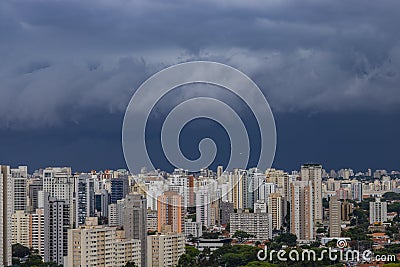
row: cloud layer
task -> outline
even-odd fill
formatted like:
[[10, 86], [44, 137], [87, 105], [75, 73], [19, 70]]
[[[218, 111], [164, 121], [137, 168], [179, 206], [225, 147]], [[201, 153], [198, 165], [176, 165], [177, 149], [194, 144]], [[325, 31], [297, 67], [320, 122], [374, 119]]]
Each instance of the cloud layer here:
[[390, 112], [398, 109], [400, 102], [400, 37], [398, 33], [400, 1], [268, 1], [196, 1], [192, 2], [180, 1], [78, 1], [70, 0], [58, 1], [43, 0], [39, 1], [0, 1], [0, 59], [0, 128], [23, 128], [52, 127], [68, 122], [78, 123], [92, 114], [119, 113], [123, 111], [135, 89], [150, 75], [166, 66], [189, 60], [212, 60], [229, 64], [243, 71], [256, 81], [267, 97], [273, 109], [279, 112], [335, 112], [348, 110]]

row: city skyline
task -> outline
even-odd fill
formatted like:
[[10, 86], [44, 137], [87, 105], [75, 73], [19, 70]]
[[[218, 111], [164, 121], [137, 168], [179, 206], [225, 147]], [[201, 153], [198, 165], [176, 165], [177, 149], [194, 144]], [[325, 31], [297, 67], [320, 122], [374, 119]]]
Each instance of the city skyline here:
[[[162, 3], [146, 3], [142, 1], [123, 3], [52, 1], [28, 2], [2, 1], [0, 11], [6, 27], [0, 28], [1, 35], [6, 36], [0, 49], [2, 64], [0, 71], [0, 99], [13, 99], [3, 103], [0, 109], [0, 161], [14, 166], [25, 164], [34, 169], [46, 166], [73, 166], [78, 170], [125, 167], [121, 144], [121, 130], [124, 112], [130, 98], [142, 82], [161, 69], [179, 63], [197, 60], [208, 60], [228, 64], [240, 70], [256, 82], [270, 104], [276, 120], [278, 140], [274, 167], [284, 169], [293, 169], [305, 162], [319, 162], [327, 167], [336, 169], [350, 165], [357, 169], [396, 169], [400, 162], [395, 152], [400, 150], [398, 123], [400, 96], [398, 92], [399, 38], [396, 29], [398, 2], [389, 1], [384, 3], [357, 1], [350, 3], [327, 2], [322, 5], [307, 1], [299, 3], [281, 2], [255, 2], [247, 5], [237, 2], [227, 5], [222, 2], [196, 2], [194, 9], [177, 2], [168, 3], [168, 13]], [[224, 147], [227, 140], [222, 129], [211, 123], [200, 121], [186, 127], [181, 141], [187, 144], [185, 154], [192, 158], [199, 156], [194, 144], [204, 137], [213, 137]], [[170, 103], [178, 103], [189, 96], [179, 90], [160, 103], [157, 115], [163, 116]], [[229, 152], [225, 147], [217, 160], [218, 164], [224, 164]], [[159, 168], [171, 170], [170, 166], [160, 159]], [[229, 95], [226, 103], [241, 108]], [[214, 89], [209, 94], [218, 98], [223, 94]], [[160, 133], [150, 132], [149, 138], [155, 141]], [[251, 123], [251, 115], [244, 112], [244, 121]], [[50, 14], [61, 14], [57, 19]], [[195, 96], [199, 91], [193, 90]]]

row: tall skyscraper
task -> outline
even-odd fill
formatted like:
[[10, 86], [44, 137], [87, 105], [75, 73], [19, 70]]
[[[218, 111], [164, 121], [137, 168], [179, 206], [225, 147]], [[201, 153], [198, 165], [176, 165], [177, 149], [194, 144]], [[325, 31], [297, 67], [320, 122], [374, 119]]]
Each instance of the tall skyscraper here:
[[329, 201], [329, 234], [331, 238], [340, 238], [341, 234], [341, 202], [339, 201], [338, 200], [336, 196], [332, 196]]
[[[28, 184], [28, 196], [29, 200], [28, 205], [28, 211], [31, 212], [32, 212], [39, 208], [39, 191], [43, 191], [43, 180], [39, 179], [30, 179], [29, 183]], [[43, 200], [44, 199], [40, 200], [43, 201]]]
[[108, 192], [107, 190], [103, 189], [101, 192], [101, 198], [100, 202], [101, 206], [101, 215], [104, 217], [108, 217], [108, 206], [111, 202], [111, 197]]
[[141, 266], [146, 266], [146, 250], [147, 244], [146, 240], [147, 236], [147, 205], [145, 196], [140, 194], [127, 194], [124, 203], [125, 204], [124, 213], [124, 220], [123, 224], [127, 239], [139, 239], [141, 242]]
[[[74, 203], [74, 199], [73, 195], [74, 191], [74, 179], [72, 175], [71, 167], [50, 167], [43, 170], [43, 191], [48, 193], [48, 196], [54, 198], [58, 201], [64, 201], [64, 207], [70, 209], [68, 214], [69, 218], [68, 220], [72, 228], [76, 219], [73, 211]], [[39, 203], [42, 201], [39, 196], [38, 198]]]
[[29, 247], [35, 249], [33, 250], [37, 250], [39, 255], [43, 257], [44, 257], [44, 242], [45, 244], [44, 238], [45, 234], [44, 233], [44, 209], [36, 209], [36, 211], [35, 212], [30, 214], [30, 218], [29, 227], [30, 228], [29, 235]]
[[111, 226], [120, 226], [124, 225], [124, 207], [125, 199], [120, 199], [122, 200], [118, 200], [117, 203], [115, 203], [109, 204], [108, 211], [108, 225]]
[[267, 209], [269, 214], [271, 214], [272, 218], [272, 229], [275, 230], [280, 230], [283, 225], [284, 220], [284, 216], [285, 198], [279, 193], [273, 193], [269, 195], [267, 203]]
[[381, 202], [380, 198], [376, 198], [374, 202], [370, 202], [369, 212], [370, 218], [370, 224], [378, 223], [382, 223], [387, 221], [387, 202]]
[[313, 197], [313, 187], [311, 181], [296, 181], [291, 183], [291, 187], [290, 216], [290, 232], [296, 235], [299, 240], [314, 240], [314, 219], [313, 212], [314, 208]]
[[353, 180], [351, 184], [351, 191], [352, 199], [356, 201], [361, 202], [362, 200], [363, 192], [362, 187], [362, 183], [356, 180]]
[[12, 264], [11, 240], [12, 236], [11, 228], [12, 222], [12, 211], [13, 199], [12, 192], [13, 194], [12, 184], [12, 180], [9, 166], [0, 165], [0, 266], [8, 266]]
[[123, 199], [129, 192], [129, 180], [127, 175], [122, 175], [116, 178], [113, 178], [109, 181], [111, 181], [111, 203], [117, 203], [117, 201]]
[[14, 203], [13, 207], [13, 211], [23, 211], [27, 210], [27, 179], [28, 175], [27, 170], [27, 166], [19, 166], [18, 168], [10, 170], [12, 178], [13, 184], [13, 196], [14, 198], [13, 203]]
[[311, 181], [312, 183], [313, 200], [314, 206], [313, 210], [314, 216], [314, 221], [317, 225], [319, 223], [321, 224], [323, 219], [322, 204], [322, 166], [319, 164], [304, 164], [301, 168], [301, 180], [304, 181]]
[[233, 213], [234, 211], [234, 207], [233, 203], [226, 201], [221, 201], [220, 204], [220, 213], [219, 211], [220, 219], [220, 223], [221, 225], [225, 225], [229, 223], [230, 221], [230, 213]]
[[70, 227], [70, 207], [68, 203], [64, 200], [59, 200], [54, 197], [51, 197], [48, 192], [45, 192], [44, 197], [44, 242], [44, 261], [50, 262], [51, 261], [56, 262], [59, 264], [64, 264], [64, 257], [67, 256], [67, 250], [68, 240], [67, 238], [68, 232], [67, 232]]
[[90, 174], [80, 174], [75, 181], [75, 199], [76, 205], [75, 210], [76, 214], [75, 219], [76, 217], [75, 227], [85, 224], [85, 219], [88, 217], [94, 217], [95, 213], [94, 180]]
[[266, 182], [275, 184], [277, 186], [276, 191], [278, 192], [287, 199], [289, 198], [289, 175], [288, 173], [283, 171], [284, 170], [277, 170], [273, 168], [269, 168], [271, 169], [267, 169], [265, 174], [266, 176]]
[[158, 232], [162, 232], [162, 228], [166, 225], [170, 225], [173, 232], [178, 233], [183, 233], [183, 222], [184, 224], [183, 215], [182, 198], [177, 192], [171, 191], [167, 191], [157, 198], [158, 223]]
[[206, 227], [210, 225], [210, 203], [211, 205], [210, 193], [207, 189], [207, 187], [204, 187], [199, 189], [196, 193], [196, 222], [199, 222]]

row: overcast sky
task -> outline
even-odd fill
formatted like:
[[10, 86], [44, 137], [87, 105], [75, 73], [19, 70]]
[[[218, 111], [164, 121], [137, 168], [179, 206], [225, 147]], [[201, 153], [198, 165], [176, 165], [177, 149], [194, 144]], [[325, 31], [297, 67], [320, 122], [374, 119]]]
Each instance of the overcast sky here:
[[210, 60], [229, 64], [244, 72], [256, 82], [268, 100], [275, 115], [278, 136], [277, 153], [274, 166], [291, 170], [306, 162], [320, 162], [328, 168], [352, 167], [363, 171], [366, 167], [377, 168], [400, 169], [400, 123], [400, 68], [399, 1], [325, 1], [321, 0], [307, 1], [167, 1], [89, 0], [85, 1], [61, 0], [16, 1], [0, 1], [0, 162], [13, 165], [28, 164], [31, 170], [50, 165], [71, 165], [76, 170], [84, 170], [125, 167], [120, 141], [123, 114], [131, 96], [142, 82], [157, 71], [176, 63], [192, 60]]

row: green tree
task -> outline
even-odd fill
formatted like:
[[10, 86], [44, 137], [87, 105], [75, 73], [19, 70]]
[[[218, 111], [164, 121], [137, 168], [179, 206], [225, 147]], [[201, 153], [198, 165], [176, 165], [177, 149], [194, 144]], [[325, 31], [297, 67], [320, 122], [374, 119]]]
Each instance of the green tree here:
[[254, 237], [254, 235], [249, 234], [246, 232], [241, 230], [237, 230], [232, 237], [235, 238], [236, 238], [240, 241], [238, 242], [242, 242], [246, 239]]
[[12, 255], [13, 257], [22, 258], [28, 256], [30, 254], [30, 250], [29, 248], [24, 246], [20, 244], [13, 244], [12, 247]]
[[200, 253], [200, 251], [194, 247], [186, 246], [185, 248], [185, 252], [179, 259], [178, 263], [178, 267], [182, 267], [189, 266], [194, 267], [199, 266], [197, 262], [198, 261], [198, 257]]
[[134, 262], [128, 261], [125, 265], [125, 267], [137, 267], [136, 263]]
[[283, 233], [275, 238], [275, 242], [285, 244], [285, 245], [293, 247], [296, 246], [297, 242], [297, 236], [291, 233]]

